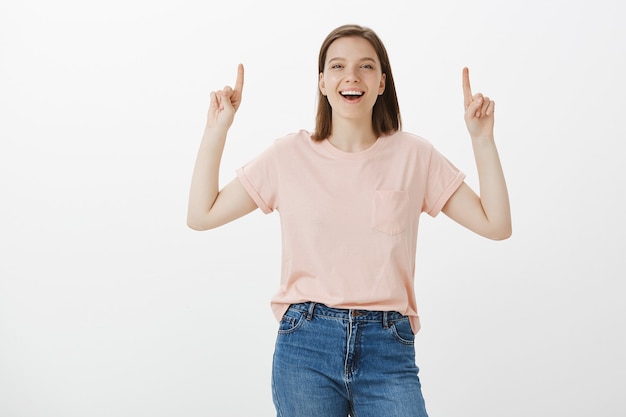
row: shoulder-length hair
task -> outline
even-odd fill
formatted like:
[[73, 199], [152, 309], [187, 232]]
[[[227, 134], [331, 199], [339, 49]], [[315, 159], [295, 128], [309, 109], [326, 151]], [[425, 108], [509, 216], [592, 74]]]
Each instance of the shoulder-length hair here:
[[[349, 24], [338, 27], [328, 34], [320, 49], [318, 61], [318, 75], [324, 72], [326, 58], [329, 47], [336, 40], [343, 37], [356, 36], [367, 40], [373, 46], [381, 65], [381, 69], [385, 76], [385, 88], [383, 94], [379, 96], [373, 108], [372, 125], [374, 132], [377, 136], [387, 135], [401, 129], [401, 116], [394, 81], [386, 48], [378, 36], [372, 29], [358, 25]], [[313, 140], [320, 141], [329, 137], [332, 130], [332, 109], [328, 100], [318, 89], [318, 99], [315, 131], [312, 136]]]

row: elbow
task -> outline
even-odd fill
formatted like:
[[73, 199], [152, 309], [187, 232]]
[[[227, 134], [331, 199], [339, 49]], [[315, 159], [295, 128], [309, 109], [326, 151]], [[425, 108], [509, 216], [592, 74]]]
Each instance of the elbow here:
[[489, 236], [490, 239], [496, 241], [501, 241], [506, 240], [511, 237], [512, 233], [510, 232], [508, 233], [496, 234], [492, 236]]
[[500, 227], [491, 231], [487, 234], [484, 236], [492, 240], [497, 241], [502, 241], [507, 239], [511, 237], [512, 233], [512, 229], [511, 225], [506, 225], [508, 226]]
[[198, 224], [188, 220], [187, 222], [187, 226], [191, 229], [195, 231], [204, 231], [208, 229]]
[[195, 231], [205, 231], [210, 229], [213, 228], [200, 218], [198, 216], [188, 215], [187, 218], [186, 223], [189, 228]]

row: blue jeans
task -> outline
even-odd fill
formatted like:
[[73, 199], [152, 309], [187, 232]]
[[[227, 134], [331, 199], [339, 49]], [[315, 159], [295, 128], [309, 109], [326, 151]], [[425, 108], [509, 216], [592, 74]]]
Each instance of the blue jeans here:
[[278, 417], [401, 417], [427, 417], [418, 374], [419, 370], [415, 363], [414, 337], [408, 317], [395, 312], [337, 309], [314, 303], [292, 304], [280, 322], [273, 361], [272, 382], [273, 398]]

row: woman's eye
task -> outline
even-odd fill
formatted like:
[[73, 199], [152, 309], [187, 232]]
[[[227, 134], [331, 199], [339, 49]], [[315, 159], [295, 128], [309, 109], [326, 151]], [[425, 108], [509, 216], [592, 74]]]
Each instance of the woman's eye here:
[[369, 69], [373, 69], [373, 66], [369, 64], [366, 64], [362, 66], [362, 68]]

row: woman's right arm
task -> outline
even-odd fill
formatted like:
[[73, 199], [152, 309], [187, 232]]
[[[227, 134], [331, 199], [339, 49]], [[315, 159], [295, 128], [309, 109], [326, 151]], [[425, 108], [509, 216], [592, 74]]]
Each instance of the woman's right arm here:
[[228, 86], [219, 91], [211, 92], [207, 122], [197, 156], [191, 182], [187, 216], [187, 225], [194, 230], [208, 230], [222, 225], [253, 211], [257, 206], [236, 177], [220, 191], [219, 189], [219, 173], [220, 163], [228, 130], [232, 124], [236, 112], [241, 102], [244, 76], [243, 66], [239, 64], [237, 78], [234, 90]]

